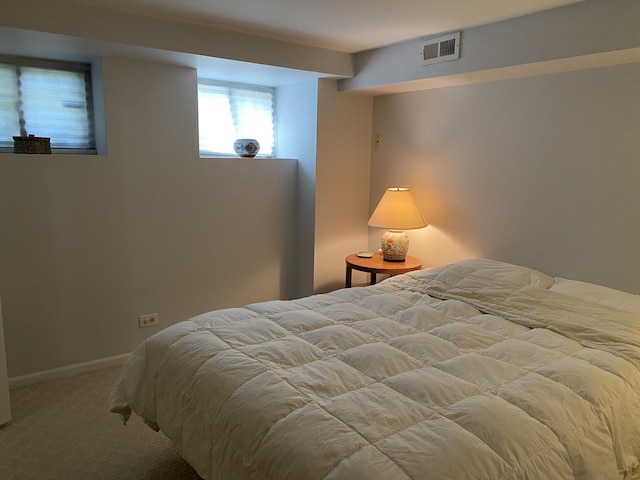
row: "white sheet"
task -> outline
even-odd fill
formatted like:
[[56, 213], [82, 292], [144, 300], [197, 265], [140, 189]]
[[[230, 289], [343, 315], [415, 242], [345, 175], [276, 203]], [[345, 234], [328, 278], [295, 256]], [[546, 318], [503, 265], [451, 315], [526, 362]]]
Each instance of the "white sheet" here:
[[507, 264], [474, 259], [449, 266], [397, 276], [372, 287], [348, 289], [292, 301], [273, 301], [208, 313], [165, 329], [144, 343], [133, 354], [112, 392], [111, 409], [126, 416], [132, 411], [159, 427], [204, 479], [308, 480], [319, 479], [594, 479], [619, 479], [640, 464], [640, 310], [635, 296], [591, 286], [586, 291], [540, 273]]

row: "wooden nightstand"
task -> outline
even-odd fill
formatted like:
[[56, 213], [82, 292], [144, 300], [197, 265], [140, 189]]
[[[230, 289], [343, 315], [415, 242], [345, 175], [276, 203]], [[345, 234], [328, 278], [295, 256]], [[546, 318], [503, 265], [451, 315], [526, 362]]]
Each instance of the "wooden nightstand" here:
[[359, 257], [355, 254], [351, 254], [345, 258], [346, 264], [346, 272], [345, 287], [352, 287], [352, 270], [356, 270], [370, 273], [370, 285], [376, 284], [376, 274], [387, 274], [391, 276], [419, 269], [423, 266], [421, 260], [415, 257], [407, 256], [405, 261], [397, 262], [385, 261], [380, 253], [376, 253], [370, 258]]

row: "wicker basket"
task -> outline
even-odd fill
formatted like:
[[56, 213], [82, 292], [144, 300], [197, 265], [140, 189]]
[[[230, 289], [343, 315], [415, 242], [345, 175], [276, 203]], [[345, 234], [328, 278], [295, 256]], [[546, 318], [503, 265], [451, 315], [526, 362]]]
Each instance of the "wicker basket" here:
[[31, 134], [27, 136], [13, 136], [14, 144], [14, 153], [21, 154], [51, 154], [50, 142], [50, 138], [44, 137], [34, 137], [36, 136]]

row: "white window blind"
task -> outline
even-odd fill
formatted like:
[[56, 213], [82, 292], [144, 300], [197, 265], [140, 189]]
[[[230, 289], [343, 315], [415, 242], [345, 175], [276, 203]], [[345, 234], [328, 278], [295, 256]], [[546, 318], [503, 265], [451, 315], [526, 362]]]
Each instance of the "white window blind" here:
[[260, 150], [257, 156], [273, 156], [275, 152], [275, 88], [263, 87], [199, 79], [198, 84], [199, 137], [200, 153], [206, 155], [235, 155], [233, 147], [234, 141], [239, 138], [256, 138], [260, 144]]
[[32, 134], [38, 137], [50, 137], [52, 149], [95, 150], [95, 145], [93, 133], [90, 70], [89, 65], [12, 57], [0, 56], [0, 147], [13, 147], [13, 136]]

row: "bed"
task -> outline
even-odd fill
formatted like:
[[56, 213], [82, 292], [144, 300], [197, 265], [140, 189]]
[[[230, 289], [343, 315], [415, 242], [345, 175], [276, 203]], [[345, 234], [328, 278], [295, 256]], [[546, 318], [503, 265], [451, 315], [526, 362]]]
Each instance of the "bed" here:
[[640, 462], [640, 297], [592, 284], [552, 277], [530, 269], [496, 261], [473, 259], [396, 276], [373, 286], [345, 289], [290, 301], [272, 301], [206, 313], [164, 329], [143, 343], [133, 352], [112, 390], [109, 408], [126, 420], [133, 412], [164, 433], [202, 478], [214, 480], [477, 479], [610, 480], [636, 477]]

